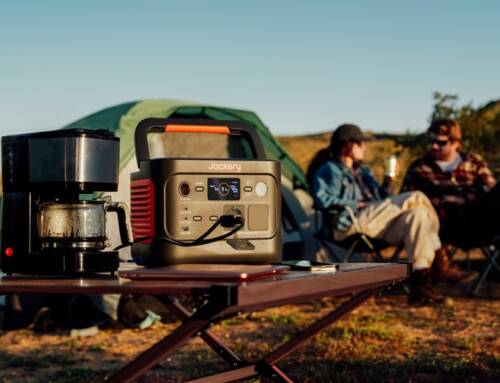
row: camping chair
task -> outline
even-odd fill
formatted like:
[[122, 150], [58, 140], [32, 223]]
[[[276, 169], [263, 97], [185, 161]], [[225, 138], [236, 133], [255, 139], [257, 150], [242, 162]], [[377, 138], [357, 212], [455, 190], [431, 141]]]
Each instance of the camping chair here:
[[[482, 286], [485, 282], [493, 267], [494, 267], [500, 275], [500, 266], [499, 262], [500, 256], [500, 236], [493, 239], [490, 243], [486, 245], [470, 247], [462, 246], [453, 246], [455, 252], [459, 249], [466, 252], [467, 262], [470, 263], [469, 256], [470, 251], [475, 248], [480, 249], [486, 259], [485, 260], [486, 263], [480, 272], [477, 278], [468, 288], [468, 293], [471, 295], [476, 295]], [[468, 267], [470, 271], [470, 264], [469, 263]]]
[[500, 264], [498, 263], [500, 252], [500, 236], [497, 236], [489, 245], [480, 247], [481, 251], [482, 251], [486, 258], [486, 264], [480, 273], [480, 274], [476, 281], [470, 286], [469, 293], [472, 295], [478, 294], [477, 293], [485, 281], [492, 268], [495, 267], [498, 273], [500, 273]]
[[[480, 249], [486, 259], [486, 264], [480, 272], [478, 277], [469, 287], [468, 291], [470, 295], [475, 295], [479, 290], [486, 280], [486, 279], [494, 266], [500, 274], [500, 266], [498, 262], [500, 251], [500, 235], [495, 236], [493, 239], [487, 241], [476, 240], [473, 242], [467, 241], [467, 226], [466, 217], [461, 206], [458, 206], [458, 219], [461, 223], [460, 227], [462, 231], [459, 237], [460, 239], [452, 241], [451, 245], [456, 248], [458, 248], [466, 252], [468, 262], [469, 260], [469, 251], [475, 248]], [[464, 198], [468, 197], [464, 192]]]
[[[344, 258], [339, 261], [346, 263], [350, 261], [352, 257], [355, 253], [368, 253], [371, 259], [377, 262], [390, 262], [399, 261], [399, 255], [403, 248], [402, 244], [398, 245], [392, 255], [387, 260], [381, 253], [381, 251], [391, 246], [383, 240], [371, 238], [362, 232], [357, 219], [353, 211], [349, 206], [337, 205], [332, 206], [326, 209], [320, 208], [315, 205], [316, 217], [315, 222], [317, 229], [316, 234], [322, 243], [334, 253], [336, 251], [328, 244], [331, 242], [347, 251]], [[355, 229], [354, 233], [341, 241], [337, 241], [333, 238], [333, 234], [331, 228], [335, 226], [339, 218], [339, 216], [343, 211], [347, 211], [351, 218]], [[335, 255], [335, 258], [339, 259], [339, 256]], [[322, 224], [318, 227], [318, 222]]]

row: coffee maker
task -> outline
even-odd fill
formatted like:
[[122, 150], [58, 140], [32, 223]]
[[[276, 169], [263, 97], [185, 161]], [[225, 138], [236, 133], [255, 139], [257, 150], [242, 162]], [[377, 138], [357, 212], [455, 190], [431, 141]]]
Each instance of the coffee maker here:
[[104, 130], [70, 129], [2, 137], [3, 205], [0, 267], [4, 273], [49, 274], [75, 274], [95, 272], [114, 272], [119, 266], [118, 251], [106, 251], [106, 215], [108, 211], [117, 213], [121, 240], [124, 244], [129, 242], [125, 204], [114, 203], [109, 199], [94, 199], [95, 192], [116, 191], [118, 187], [119, 165], [119, 139], [111, 132]]

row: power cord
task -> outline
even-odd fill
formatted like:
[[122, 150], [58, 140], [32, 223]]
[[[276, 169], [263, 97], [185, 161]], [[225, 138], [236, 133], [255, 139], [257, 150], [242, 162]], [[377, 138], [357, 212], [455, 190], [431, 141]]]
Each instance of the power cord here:
[[[229, 237], [241, 229], [244, 225], [244, 220], [242, 216], [228, 215], [222, 215], [208, 230], [195, 240], [191, 241], [181, 241], [166, 237], [156, 237], [154, 236], [140, 237], [133, 241], [125, 244], [120, 245], [114, 248], [114, 251], [120, 250], [131, 245], [149, 240], [156, 240], [183, 247], [190, 247], [204, 245], [228, 238]], [[209, 235], [219, 226], [229, 228], [233, 227], [233, 229], [222, 235], [212, 238], [204, 239]]]

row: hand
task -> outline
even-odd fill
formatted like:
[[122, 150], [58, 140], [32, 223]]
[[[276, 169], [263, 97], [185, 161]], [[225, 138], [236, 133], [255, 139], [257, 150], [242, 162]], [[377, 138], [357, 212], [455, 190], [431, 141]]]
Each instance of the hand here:
[[359, 203], [358, 201], [357, 207], [358, 209], [362, 209], [366, 207], [368, 204], [368, 203], [364, 201], [360, 201]]
[[382, 183], [383, 187], [387, 186], [390, 187], [394, 182], [395, 178], [391, 177], [387, 175], [385, 175]]

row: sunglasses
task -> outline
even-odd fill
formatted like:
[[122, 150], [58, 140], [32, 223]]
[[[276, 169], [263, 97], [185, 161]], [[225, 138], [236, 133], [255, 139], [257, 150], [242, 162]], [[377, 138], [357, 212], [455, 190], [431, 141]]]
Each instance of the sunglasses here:
[[432, 139], [431, 141], [431, 145], [435, 144], [440, 147], [443, 147], [447, 145], [449, 141], [450, 140], [444, 140]]

